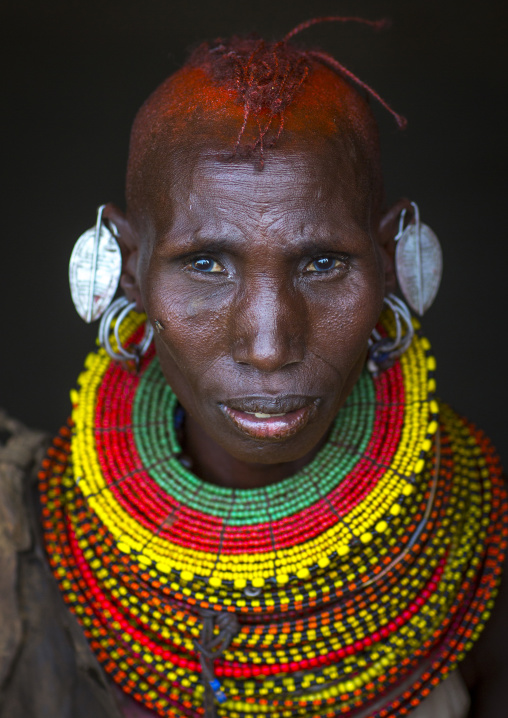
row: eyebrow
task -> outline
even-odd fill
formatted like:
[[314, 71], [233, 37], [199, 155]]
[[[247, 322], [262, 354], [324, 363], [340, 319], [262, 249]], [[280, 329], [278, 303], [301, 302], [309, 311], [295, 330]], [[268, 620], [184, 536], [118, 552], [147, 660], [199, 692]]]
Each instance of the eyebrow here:
[[[195, 235], [185, 235], [175, 238], [164, 237], [161, 244], [166, 245], [170, 244], [175, 251], [184, 254], [193, 254], [200, 251], [228, 252], [235, 255], [240, 247], [248, 247], [249, 239], [245, 237], [205, 236], [193, 234]], [[296, 245], [290, 242], [280, 249], [289, 257], [297, 255], [313, 255], [317, 253], [336, 252], [350, 252], [354, 249], [352, 240], [347, 241], [338, 234], [325, 236], [321, 235], [314, 238], [304, 238], [298, 241]]]
[[171, 237], [166, 236], [159, 241], [164, 247], [169, 245], [177, 251], [190, 254], [200, 251], [210, 250], [219, 251], [231, 251], [234, 245], [238, 245], [239, 238], [227, 237], [201, 236], [196, 234], [190, 235], [184, 234], [178, 237]]

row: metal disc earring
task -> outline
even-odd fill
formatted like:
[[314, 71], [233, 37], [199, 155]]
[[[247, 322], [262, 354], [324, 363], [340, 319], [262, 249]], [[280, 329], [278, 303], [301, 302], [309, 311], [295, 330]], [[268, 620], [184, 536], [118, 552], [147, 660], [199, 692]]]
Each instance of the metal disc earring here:
[[395, 239], [396, 243], [395, 264], [398, 282], [403, 295], [412, 310], [420, 316], [428, 309], [435, 299], [441, 282], [443, 261], [441, 248], [438, 238], [428, 226], [421, 222], [418, 206], [412, 201], [412, 206], [414, 210], [414, 222], [403, 227], [407, 213], [405, 209], [401, 212], [398, 233]]
[[103, 220], [104, 204], [98, 208], [96, 225], [82, 234], [77, 241], [72, 252], [69, 265], [69, 277], [71, 293], [76, 310], [83, 320], [88, 323], [95, 321], [104, 313], [110, 304], [117, 290], [121, 273], [122, 260], [120, 248], [117, 241], [118, 233], [116, 226], [110, 220], [107, 225]]

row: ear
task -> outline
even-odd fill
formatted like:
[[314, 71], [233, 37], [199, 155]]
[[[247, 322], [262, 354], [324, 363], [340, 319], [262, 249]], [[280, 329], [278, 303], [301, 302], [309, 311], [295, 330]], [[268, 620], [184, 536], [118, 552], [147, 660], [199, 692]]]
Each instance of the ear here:
[[395, 291], [397, 287], [397, 280], [395, 270], [395, 238], [398, 232], [401, 212], [406, 209], [410, 217], [413, 211], [411, 201], [405, 198], [401, 198], [396, 202], [387, 210], [383, 212], [378, 227], [378, 239], [380, 243], [383, 256], [385, 263], [385, 272], [386, 292], [390, 293]]
[[136, 311], [143, 311], [143, 307], [140, 290], [137, 279], [137, 275], [139, 251], [139, 241], [137, 235], [132, 229], [124, 213], [115, 204], [109, 203], [105, 207], [103, 214], [104, 219], [113, 224], [117, 230], [114, 232], [122, 253], [122, 271], [120, 280], [120, 284], [127, 298], [131, 302], [136, 302]]

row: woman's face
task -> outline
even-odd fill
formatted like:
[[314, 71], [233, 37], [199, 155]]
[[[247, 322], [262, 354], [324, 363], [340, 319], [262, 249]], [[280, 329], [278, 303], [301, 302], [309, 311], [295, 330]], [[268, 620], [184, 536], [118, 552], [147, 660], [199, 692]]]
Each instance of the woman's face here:
[[268, 464], [297, 461], [320, 443], [360, 374], [366, 358], [368, 338], [380, 314], [385, 289], [384, 266], [381, 249], [372, 228], [370, 186], [365, 168], [347, 145], [315, 149], [307, 144], [291, 153], [269, 155], [262, 172], [248, 162], [222, 162], [212, 153], [195, 151], [176, 175], [179, 181], [158, 193], [151, 206], [153, 238], [142, 243], [137, 273], [144, 307], [150, 320], [163, 326], [156, 338], [156, 347], [163, 373], [187, 412], [210, 440], [240, 461]]

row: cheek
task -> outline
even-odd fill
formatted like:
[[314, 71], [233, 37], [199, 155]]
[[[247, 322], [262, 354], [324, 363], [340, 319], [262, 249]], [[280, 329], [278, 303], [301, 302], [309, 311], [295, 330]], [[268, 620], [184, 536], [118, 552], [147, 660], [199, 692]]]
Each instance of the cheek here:
[[348, 277], [347, 281], [337, 287], [335, 291], [323, 292], [318, 301], [312, 302], [312, 344], [319, 348], [320, 355], [343, 372], [348, 372], [365, 353], [369, 337], [379, 318], [383, 306], [384, 284], [379, 274], [376, 272]]
[[180, 370], [188, 375], [200, 374], [208, 365], [227, 353], [227, 330], [230, 307], [228, 292], [221, 289], [212, 288], [203, 282], [189, 288], [187, 282], [174, 277], [166, 277], [163, 272], [150, 271], [143, 286], [143, 301], [148, 317], [153, 322], [156, 318], [164, 328], [156, 341], [165, 347], [165, 353]]

